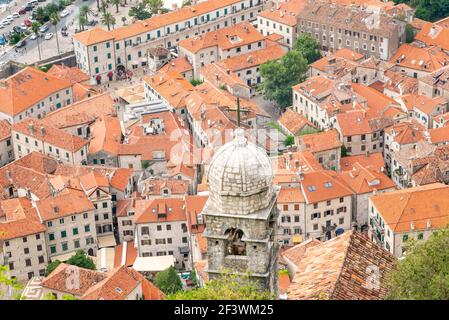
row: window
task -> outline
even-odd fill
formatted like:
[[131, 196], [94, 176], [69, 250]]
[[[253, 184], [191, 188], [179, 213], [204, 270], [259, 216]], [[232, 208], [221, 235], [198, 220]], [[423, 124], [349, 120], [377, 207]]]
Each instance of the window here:
[[142, 227], [141, 230], [141, 234], [144, 235], [149, 235], [149, 227]]
[[162, 226], [161, 225], [157, 225], [157, 231], [161, 231], [162, 230]]
[[27, 241], [27, 237], [23, 237], [23, 243], [26, 243]]
[[300, 205], [299, 204], [295, 204], [294, 206], [294, 210], [297, 211], [301, 210], [300, 209]]
[[61, 238], [65, 238], [67, 235], [66, 231], [64, 230], [62, 231], [61, 232]]
[[60, 224], [64, 224], [64, 218], [62, 218], [59, 220]]
[[168, 244], [172, 244], [172, 238], [167, 238], [167, 242]]
[[166, 240], [164, 239], [156, 239], [155, 241], [156, 245], [163, 244], [167, 243], [166, 242]]
[[339, 224], [343, 224], [344, 222], [344, 218], [339, 218]]
[[85, 232], [90, 232], [90, 225], [85, 225], [84, 228]]
[[182, 239], [182, 243], [187, 243], [187, 237], [183, 237]]
[[317, 209], [318, 207], [318, 203], [314, 203], [313, 206], [314, 209]]
[[170, 231], [171, 229], [171, 225], [167, 225], [166, 227], [167, 231]]
[[107, 202], [103, 202], [102, 205], [103, 208], [107, 208], [108, 206]]
[[313, 226], [313, 230], [318, 230], [318, 224], [314, 224]]
[[29, 254], [29, 248], [24, 248], [24, 254]]
[[42, 245], [37, 245], [37, 251], [42, 251]]
[[49, 236], [49, 241], [51, 241], [55, 240], [55, 236], [54, 233], [50, 233]]
[[286, 211], [288, 211], [288, 204], [284, 204], [283, 206], [283, 210]]
[[25, 261], [25, 265], [28, 267], [32, 265], [31, 263], [31, 259], [26, 259]]
[[312, 215], [311, 213], [311, 218], [312, 220], [318, 218], [320, 218], [321, 214], [320, 216], [320, 213], [313, 213]]
[[63, 251], [67, 251], [68, 249], [68, 244], [69, 243], [66, 242], [62, 243], [62, 249]]
[[56, 252], [56, 247], [57, 246], [54, 245], [50, 246], [50, 252], [51, 254], [55, 254]]
[[107, 213], [103, 214], [103, 216], [104, 220], [108, 220], [109, 218], [109, 217], [108, 213]]
[[86, 219], [88, 218], [88, 213], [83, 213], [83, 218]]
[[78, 235], [79, 231], [78, 233], [78, 228], [73, 228], [72, 231], [73, 231], [73, 235]]
[[344, 198], [342, 197], [340, 197], [339, 202], [342, 203], [344, 202]]
[[141, 245], [151, 245], [151, 240], [141, 240]]
[[40, 234], [36, 234], [36, 240], [40, 240]]
[[44, 260], [44, 256], [39, 256], [38, 259], [38, 263], [41, 264], [45, 262]]
[[78, 239], [76, 240], [74, 240], [74, 248], [79, 248], [80, 246], [80, 240]]
[[408, 235], [403, 235], [403, 240], [404, 242], [408, 240]]
[[422, 240], [423, 238], [423, 233], [419, 233], [418, 236], [418, 240]]

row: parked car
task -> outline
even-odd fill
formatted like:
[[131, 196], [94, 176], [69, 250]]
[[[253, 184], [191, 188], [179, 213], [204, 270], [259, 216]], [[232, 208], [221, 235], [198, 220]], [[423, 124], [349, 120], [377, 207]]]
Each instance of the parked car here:
[[61, 18], [63, 18], [69, 15], [71, 13], [69, 11], [65, 9], [65, 10], [62, 11], [60, 15]]
[[26, 11], [30, 11], [33, 10], [33, 6], [31, 5], [26, 5], [25, 8]]
[[24, 7], [20, 8], [22, 9], [19, 9], [18, 13], [21, 15], [27, 14], [26, 13], [26, 11]]
[[17, 49], [18, 48], [20, 48], [25, 46], [26, 45], [26, 41], [25, 39], [20, 41], [16, 44]]
[[0, 36], [0, 45], [5, 45], [6, 43], [6, 39], [4, 37]]
[[13, 29], [14, 32], [18, 33], [22, 33], [23, 31], [21, 27], [19, 26], [14, 26]]
[[30, 36], [30, 40], [34, 40], [38, 38], [38, 35], [34, 33]]
[[39, 30], [41, 33], [44, 33], [49, 30], [49, 26], [48, 25], [44, 25], [40, 27]]
[[53, 36], [53, 33], [48, 33], [46, 34], [44, 39], [46, 40], [50, 40]]
[[12, 15], [13, 18], [17, 18], [21, 15], [17, 12], [14, 12]]
[[31, 27], [32, 26], [32, 22], [28, 19], [25, 19], [24, 22], [23, 22], [26, 27]]

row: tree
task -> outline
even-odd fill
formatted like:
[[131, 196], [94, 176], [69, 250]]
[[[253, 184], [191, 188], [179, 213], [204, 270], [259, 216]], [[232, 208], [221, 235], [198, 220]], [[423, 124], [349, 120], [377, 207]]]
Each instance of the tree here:
[[190, 6], [192, 5], [192, 1], [190, 0], [183, 0], [182, 5], [182, 7]]
[[110, 3], [116, 6], [116, 13], [119, 13], [119, 6], [121, 2], [121, 0], [109, 0], [112, 2]]
[[200, 288], [186, 291], [180, 291], [176, 293], [168, 295], [165, 299], [169, 300], [268, 300], [274, 298], [270, 292], [266, 291], [261, 291], [256, 283], [248, 275], [242, 276], [233, 275], [226, 271], [224, 271], [220, 277], [211, 279], [205, 284], [204, 288]]
[[87, 23], [88, 19], [88, 15], [92, 13], [93, 13], [91, 9], [86, 5], [84, 5], [80, 7], [79, 11], [79, 15], [84, 16]]
[[57, 260], [55, 260], [48, 264], [46, 269], [45, 274], [46, 277], [52, 273], [61, 263], [61, 261]]
[[103, 0], [99, 1], [101, 2], [101, 10], [103, 11], [103, 15], [107, 14], [106, 13], [106, 9], [108, 8], [108, 0]]
[[294, 49], [295, 50], [299, 51], [306, 59], [309, 64], [321, 58], [321, 54], [320, 52], [318, 43], [310, 34], [306, 33], [302, 33], [295, 42]]
[[406, 248], [407, 254], [403, 260], [398, 261], [397, 269], [390, 276], [388, 299], [395, 299], [420, 300], [449, 300], [449, 252], [448, 248], [449, 244], [449, 228], [447, 227], [433, 233], [426, 242], [418, 242], [412, 241]]
[[174, 267], [170, 265], [170, 267], [163, 271], [157, 273], [155, 278], [155, 282], [156, 286], [166, 294], [173, 294], [179, 291], [183, 288], [181, 280], [178, 275]]
[[57, 51], [58, 55], [60, 53], [59, 46], [59, 41], [58, 37], [57, 24], [58, 24], [60, 20], [60, 15], [59, 17], [58, 13], [52, 13], [50, 16], [50, 21], [52, 25], [53, 25], [55, 30], [55, 34], [57, 45]]
[[405, 3], [416, 9], [415, 17], [428, 21], [436, 21], [445, 17], [449, 15], [449, 2], [446, 0], [394, 0], [395, 3]]
[[66, 263], [72, 265], [87, 269], [96, 270], [96, 268], [95, 264], [91, 258], [82, 250], [78, 250], [75, 255], [74, 255], [66, 261]]
[[341, 151], [341, 157], [344, 157], [348, 155], [348, 151], [346, 147], [343, 145], [342, 144]]
[[415, 36], [413, 28], [410, 24], [406, 24], [406, 30], [405, 28], [406, 36], [406, 43], [410, 43], [414, 41]]
[[[19, 284], [16, 278], [13, 278], [8, 275], [9, 268], [6, 266], [0, 265], [0, 300], [5, 294], [6, 293], [1, 290], [5, 288], [4, 287], [10, 288], [14, 291], [18, 291], [22, 289], [24, 287], [23, 286]], [[17, 300], [21, 299], [21, 297], [20, 293], [16, 293], [18, 294], [14, 294], [14, 299], [18, 299]]]
[[145, 0], [145, 1], [147, 5], [150, 10], [151, 14], [157, 14], [163, 7], [163, 1], [161, 0]]
[[308, 66], [306, 60], [301, 53], [293, 49], [278, 61], [272, 60], [261, 65], [260, 70], [260, 75], [264, 80], [258, 89], [263, 90], [265, 98], [271, 101], [275, 101], [282, 110], [291, 105], [292, 103], [292, 86], [305, 80], [305, 77]]
[[42, 60], [41, 55], [39, 31], [39, 29], [41, 26], [41, 25], [38, 21], [32, 23], [31, 28], [35, 35], [36, 34], [38, 36], [36, 40], [37, 40], [38, 51], [39, 57], [39, 61]]
[[121, 20], [123, 24], [124, 27], [126, 24], [127, 18], [124, 16], [122, 16]]
[[112, 14], [108, 12], [107, 12], [103, 14], [102, 19], [102, 23], [107, 25], [109, 31], [111, 25], [115, 25], [116, 21]]
[[139, 20], [143, 20], [147, 19], [151, 17], [151, 13], [146, 10], [146, 6], [143, 2], [134, 7], [131, 7], [128, 13], [129, 16], [134, 17]]
[[84, 31], [84, 27], [87, 22], [87, 20], [84, 14], [83, 16], [80, 11], [80, 14], [78, 16], [78, 23], [80, 30]]
[[284, 144], [286, 147], [290, 147], [294, 145], [295, 143], [295, 137], [293, 135], [289, 135], [285, 138], [284, 143]]
[[192, 281], [192, 285], [196, 287], [198, 286], [198, 282], [196, 273], [194, 269], [192, 270], [191, 271], [189, 275], [189, 279]]

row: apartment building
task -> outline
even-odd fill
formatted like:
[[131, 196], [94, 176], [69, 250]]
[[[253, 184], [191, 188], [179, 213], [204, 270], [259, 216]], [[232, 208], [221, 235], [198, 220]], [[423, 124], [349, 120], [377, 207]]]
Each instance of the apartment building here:
[[116, 115], [112, 116], [107, 115], [99, 117], [91, 126], [92, 139], [90, 140], [88, 152], [88, 164], [92, 164], [113, 167], [118, 167], [118, 154], [119, 146], [122, 141], [122, 131], [119, 118]]
[[338, 77], [341, 81], [349, 81], [353, 80], [353, 76], [364, 57], [363, 55], [352, 50], [346, 48], [342, 48], [334, 52], [335, 53], [328, 52], [326, 56], [310, 64], [309, 69], [309, 74], [311, 77], [316, 76], [325, 75]]
[[316, 129], [315, 126], [308, 120], [303, 116], [297, 113], [290, 108], [288, 108], [281, 116], [277, 121], [278, 125], [281, 127], [282, 131], [289, 135], [291, 135], [296, 137], [306, 133], [311, 133], [317, 130]]
[[184, 199], [161, 198], [163, 199], [143, 200], [136, 200], [135, 205], [135, 220], [136, 228], [135, 237], [137, 243], [138, 257], [173, 255], [175, 259], [177, 267], [185, 267], [190, 265], [189, 258], [190, 249], [186, 215], [184, 208]]
[[301, 188], [305, 201], [305, 206], [304, 233], [306, 238], [311, 237], [322, 240], [328, 240], [352, 228], [352, 195], [353, 191], [332, 171], [317, 171], [300, 174]]
[[16, 199], [2, 200], [0, 203], [0, 265], [5, 265], [9, 268], [8, 272], [10, 276], [15, 278], [21, 283], [26, 281], [36, 276], [43, 276], [48, 262], [45, 237], [46, 227], [40, 221], [36, 209], [32, 207], [31, 201], [26, 198], [14, 198]]
[[257, 20], [257, 28], [262, 35], [267, 36], [274, 34], [282, 36], [281, 43], [291, 49], [293, 47], [297, 37], [297, 19], [298, 15], [308, 2], [305, 0], [286, 0], [282, 1], [279, 1], [273, 6], [259, 13]]
[[1, 167], [10, 162], [14, 160], [14, 152], [11, 137], [11, 125], [7, 120], [3, 119], [4, 120], [0, 120], [0, 167]]
[[403, 257], [406, 253], [406, 245], [409, 240], [414, 240], [418, 242], [426, 241], [434, 231], [447, 226], [449, 207], [447, 200], [449, 195], [449, 186], [439, 183], [426, 185], [372, 196], [369, 200], [369, 209], [370, 221], [369, 238], [398, 258]]
[[405, 42], [405, 27], [406, 23], [376, 10], [371, 10], [361, 7], [340, 5], [335, 3], [309, 2], [301, 11], [298, 15], [298, 34], [306, 32], [310, 34], [313, 38], [317, 40], [322, 50], [332, 52], [342, 48], [347, 48], [365, 55], [365, 57], [372, 56], [385, 60], [389, 60], [397, 50], [401, 44]]
[[424, 95], [414, 94], [408, 94], [401, 96], [397, 97], [396, 99], [401, 105], [404, 111], [408, 113], [409, 118], [421, 124], [428, 129], [432, 128], [434, 125], [434, 118], [447, 112], [448, 110], [448, 103], [445, 98], [441, 97], [442, 96], [431, 98]]
[[251, 23], [246, 21], [240, 23], [210, 32], [188, 39], [184, 40], [179, 43], [179, 54], [187, 59], [193, 67], [194, 72], [194, 77], [198, 78], [198, 70], [203, 67], [209, 64], [265, 48], [265, 43], [264, 38]]
[[257, 50], [244, 54], [221, 60], [217, 64], [219, 65], [229, 73], [231, 72], [235, 74], [250, 88], [250, 92], [252, 96], [256, 95], [258, 93], [257, 88], [263, 80], [260, 75], [260, 66], [266, 62], [281, 59], [285, 54], [284, 48], [277, 44], [272, 44], [263, 49]]
[[448, 53], [449, 53], [449, 44], [447, 40], [449, 36], [449, 27], [443, 24], [433, 23], [425, 21], [421, 27], [419, 31], [415, 36], [415, 41], [419, 44], [427, 46], [434, 46], [439, 47]]
[[61, 108], [73, 102], [73, 94], [71, 85], [69, 81], [51, 75], [32, 67], [26, 67], [8, 78], [0, 80], [0, 119], [6, 119], [12, 124], [19, 122], [28, 117], [37, 118], [41, 118], [51, 111]]
[[305, 200], [301, 190], [299, 187], [282, 187], [278, 195], [277, 202], [277, 207], [279, 212], [278, 221], [278, 228], [277, 233], [279, 242], [282, 242], [283, 245], [293, 245], [302, 241], [306, 236], [304, 232], [305, 230]]
[[335, 127], [346, 150], [348, 155], [357, 155], [371, 153], [375, 153], [383, 150], [383, 132], [384, 128], [393, 125], [394, 121], [388, 118], [382, 117], [378, 118], [372, 117], [364, 110], [352, 110], [345, 113], [337, 114], [336, 117]]
[[425, 128], [421, 125], [414, 122], [400, 122], [402, 123], [395, 124], [390, 127], [384, 129], [384, 148], [383, 152], [386, 170], [391, 174], [392, 166], [393, 166], [392, 159], [393, 154], [399, 151], [406, 146], [412, 146], [419, 142], [425, 140], [424, 132]]
[[426, 96], [431, 98], [440, 96], [444, 97], [449, 102], [449, 65], [419, 79], [418, 89], [419, 89], [418, 93]]
[[161, 46], [165, 48], [171, 48], [177, 46], [181, 40], [191, 38], [216, 30], [234, 25], [240, 22], [256, 20], [256, 14], [263, 9], [263, 2], [259, 0], [211, 0], [190, 6], [186, 6], [176, 10], [140, 21], [108, 31], [97, 28], [78, 33], [74, 37], [74, 49], [78, 67], [97, 82], [106, 81], [113, 78], [115, 71], [139, 68], [148, 64], [147, 52], [148, 48]]
[[46, 155], [50, 156], [67, 164], [87, 164], [87, 159], [88, 147], [89, 141], [73, 135], [51, 126], [47, 125], [39, 119], [29, 118], [12, 126], [12, 139], [14, 150], [14, 154], [16, 159], [20, 158], [32, 152], [40, 152]]
[[329, 170], [340, 171], [341, 148], [342, 146], [337, 130], [332, 129], [322, 132], [314, 133], [303, 135], [298, 137], [298, 149], [301, 151], [308, 151], [312, 153], [320, 165], [325, 169]]
[[349, 82], [342, 82], [330, 77], [322, 76], [316, 76], [307, 79], [307, 80], [292, 87], [293, 91], [293, 102], [292, 109], [296, 112], [304, 116], [317, 127], [322, 130], [328, 129], [332, 127], [332, 119], [336, 114], [348, 109], [352, 108], [354, 102], [363, 103], [359, 97], [354, 97], [354, 93]]
[[42, 223], [45, 224], [47, 230], [45, 235], [47, 248], [48, 257], [52, 261], [58, 260], [65, 261], [78, 250], [84, 250], [91, 256], [95, 255], [97, 248], [97, 236], [95, 226], [94, 207], [83, 191], [76, 190], [67, 188], [54, 197], [43, 199], [36, 202], [36, 209]]
[[129, 199], [125, 199], [117, 201], [116, 209], [116, 213], [118, 230], [119, 242], [121, 243], [134, 240], [135, 224], [135, 204], [136, 198]]

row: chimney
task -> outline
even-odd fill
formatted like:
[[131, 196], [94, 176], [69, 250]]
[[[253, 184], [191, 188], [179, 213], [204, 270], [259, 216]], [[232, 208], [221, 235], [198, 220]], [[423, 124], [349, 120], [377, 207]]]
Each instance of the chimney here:
[[53, 213], [56, 214], [59, 212], [59, 208], [57, 206], [53, 206]]
[[44, 133], [46, 132], [44, 127], [41, 127], [40, 130], [42, 135], [46, 134]]
[[370, 152], [368, 149], [366, 152], [366, 157], [369, 158], [370, 156]]
[[33, 135], [34, 135], [34, 126], [33, 122], [30, 121], [28, 125], [29, 132]]

